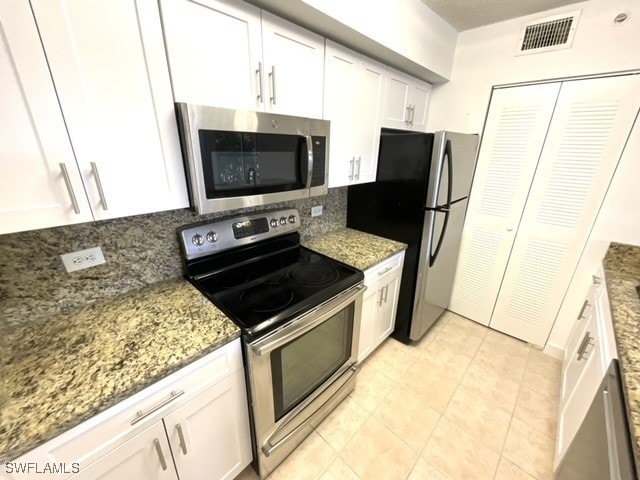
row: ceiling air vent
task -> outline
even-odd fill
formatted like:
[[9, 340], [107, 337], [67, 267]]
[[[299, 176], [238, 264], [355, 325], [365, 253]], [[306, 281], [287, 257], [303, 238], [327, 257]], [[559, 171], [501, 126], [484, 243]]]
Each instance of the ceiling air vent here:
[[520, 38], [518, 55], [537, 53], [568, 48], [572, 47], [571, 46], [581, 10], [576, 11], [537, 20], [524, 26]]

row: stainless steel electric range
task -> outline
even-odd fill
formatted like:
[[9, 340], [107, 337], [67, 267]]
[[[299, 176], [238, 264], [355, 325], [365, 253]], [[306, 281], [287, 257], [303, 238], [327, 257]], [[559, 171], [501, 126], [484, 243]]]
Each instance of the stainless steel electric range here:
[[184, 227], [179, 232], [184, 255], [185, 275], [195, 286], [240, 327], [242, 332], [246, 379], [249, 393], [255, 468], [261, 478], [265, 477], [353, 390], [358, 369], [356, 364], [364, 277], [361, 271], [301, 246], [299, 232], [299, 213], [295, 208], [226, 218], [217, 221]]

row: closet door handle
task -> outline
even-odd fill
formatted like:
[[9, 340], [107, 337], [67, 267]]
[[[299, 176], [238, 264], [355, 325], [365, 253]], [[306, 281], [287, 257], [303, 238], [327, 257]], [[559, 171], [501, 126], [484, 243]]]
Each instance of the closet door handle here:
[[154, 445], [163, 471], [167, 471], [167, 463], [158, 438], [154, 438]]
[[263, 90], [263, 71], [262, 62], [259, 62], [258, 67], [256, 71], [258, 82], [258, 90], [257, 99], [261, 102], [259, 103], [264, 103]]
[[96, 163], [94, 162], [90, 162], [92, 172], [94, 176], [99, 195], [103, 208], [105, 211], [109, 209], [108, 208], [103, 188]]
[[184, 455], [188, 454], [187, 453], [187, 449], [186, 442], [184, 436], [183, 430], [180, 424], [178, 424], [180, 423], [176, 424], [176, 429], [179, 437], [180, 447]]
[[59, 164], [68, 193], [70, 197], [75, 214], [81, 214], [80, 209], [70, 179], [67, 168], [65, 163], [59, 163]]

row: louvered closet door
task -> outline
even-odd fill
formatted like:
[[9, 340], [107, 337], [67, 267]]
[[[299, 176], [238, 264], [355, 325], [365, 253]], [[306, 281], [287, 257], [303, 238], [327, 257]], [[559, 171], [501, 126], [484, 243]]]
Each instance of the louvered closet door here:
[[449, 309], [485, 325], [489, 323], [529, 189], [544, 141], [561, 83], [546, 84], [494, 90], [483, 136], [463, 235], [453, 291]]
[[490, 325], [494, 328], [536, 345], [544, 345], [605, 194], [640, 106], [640, 75], [625, 76], [567, 82], [563, 83], [545, 144], [526, 205]]

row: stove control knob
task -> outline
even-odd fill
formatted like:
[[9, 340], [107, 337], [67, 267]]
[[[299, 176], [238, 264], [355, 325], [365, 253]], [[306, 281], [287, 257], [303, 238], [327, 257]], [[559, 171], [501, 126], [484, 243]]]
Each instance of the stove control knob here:
[[204, 237], [200, 234], [195, 234], [192, 238], [192, 243], [197, 246], [202, 246], [204, 242]]
[[272, 218], [270, 221], [270, 225], [273, 229], [274, 228], [278, 227], [278, 220], [276, 218]]
[[291, 225], [292, 224], [296, 223], [296, 217], [295, 215], [291, 215], [288, 217], [288, 221]]
[[207, 241], [211, 243], [214, 243], [218, 241], [218, 236], [217, 232], [211, 231], [209, 231], [206, 236]]
[[287, 218], [283, 216], [284, 217], [281, 217], [279, 221], [282, 226], [286, 225], [287, 223]]

